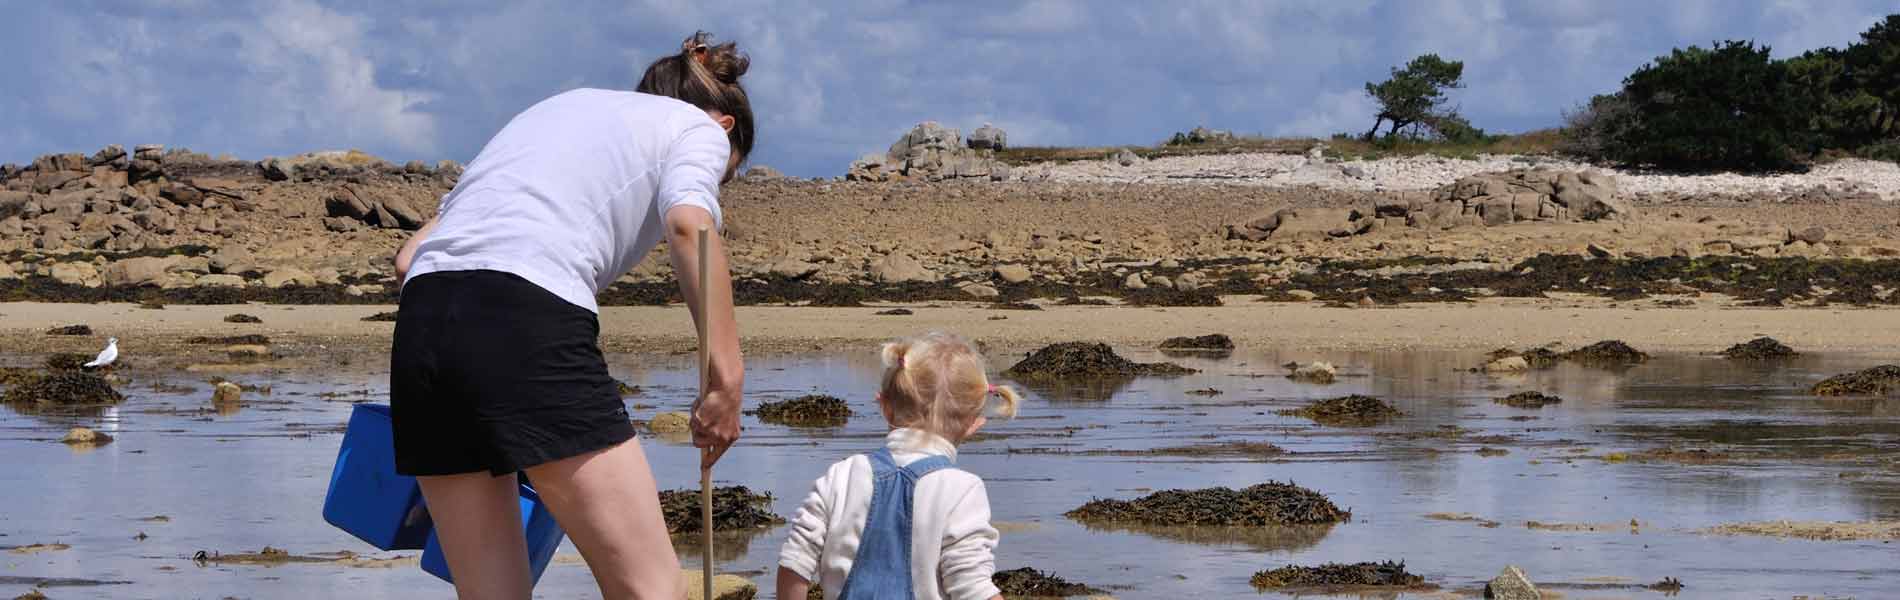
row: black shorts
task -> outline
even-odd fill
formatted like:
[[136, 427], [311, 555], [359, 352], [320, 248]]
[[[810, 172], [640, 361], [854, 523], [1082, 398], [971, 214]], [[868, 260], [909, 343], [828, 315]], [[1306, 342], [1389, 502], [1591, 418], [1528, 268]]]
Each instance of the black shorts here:
[[497, 271], [474, 270], [425, 273], [408, 281], [402, 291], [391, 357], [391, 399], [397, 472], [413, 476], [444, 475], [486, 471], [498, 475], [618, 445], [634, 437], [627, 412], [598, 345], [598, 315], [572, 304], [516, 275]]

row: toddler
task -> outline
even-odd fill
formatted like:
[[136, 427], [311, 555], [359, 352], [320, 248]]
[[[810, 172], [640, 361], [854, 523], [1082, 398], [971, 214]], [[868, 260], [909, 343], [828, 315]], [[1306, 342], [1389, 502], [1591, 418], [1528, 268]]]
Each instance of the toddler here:
[[1001, 600], [992, 579], [998, 532], [990, 523], [990, 508], [982, 479], [954, 466], [958, 444], [977, 432], [987, 422], [983, 414], [992, 395], [1000, 398], [996, 413], [1013, 417], [1020, 397], [1013, 389], [988, 384], [984, 359], [967, 341], [951, 334], [935, 333], [882, 346], [883, 377], [877, 401], [891, 428], [883, 448], [834, 463], [817, 482], [793, 521], [781, 553], [777, 587], [780, 599], [803, 600], [813, 582], [822, 584], [826, 600]]

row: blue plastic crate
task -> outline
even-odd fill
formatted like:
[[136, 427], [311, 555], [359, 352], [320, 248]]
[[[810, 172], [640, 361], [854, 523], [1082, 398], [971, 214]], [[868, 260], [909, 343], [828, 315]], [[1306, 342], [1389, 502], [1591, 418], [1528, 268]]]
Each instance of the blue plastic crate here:
[[416, 479], [396, 473], [390, 406], [377, 404], [356, 404], [340, 447], [325, 500], [323, 514], [326, 521], [382, 550], [411, 550], [423, 548], [433, 529]]
[[[552, 514], [541, 501], [537, 493], [527, 485], [521, 485], [519, 503], [527, 544], [529, 565], [533, 582], [538, 582], [564, 538], [564, 532], [559, 526]], [[431, 529], [420, 562], [423, 570], [445, 581], [453, 582], [437, 536]]]

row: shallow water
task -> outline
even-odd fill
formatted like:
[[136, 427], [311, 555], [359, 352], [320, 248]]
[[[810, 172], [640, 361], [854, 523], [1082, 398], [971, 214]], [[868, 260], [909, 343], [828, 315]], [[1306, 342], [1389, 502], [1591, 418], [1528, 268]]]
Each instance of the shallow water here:
[[[1287, 564], [1397, 560], [1449, 592], [1472, 592], [1506, 564], [1520, 564], [1535, 580], [1572, 598], [1641, 598], [1665, 594], [1635, 587], [1675, 576], [1685, 598], [1891, 597], [1900, 581], [1900, 545], [1879, 541], [1814, 541], [1698, 534], [1697, 529], [1741, 520], [1900, 520], [1900, 399], [1816, 400], [1800, 390], [1821, 377], [1874, 364], [1856, 356], [1811, 357], [1779, 365], [1743, 365], [1703, 356], [1663, 356], [1623, 373], [1572, 367], [1500, 379], [1458, 370], [1481, 362], [1477, 353], [1245, 351], [1226, 358], [1178, 357], [1121, 349], [1134, 360], [1172, 360], [1205, 370], [1198, 375], [1073, 390], [1034, 386], [1018, 420], [995, 423], [964, 450], [960, 465], [984, 477], [1004, 536], [997, 567], [1033, 566], [1131, 598], [1252, 596], [1251, 573]], [[272, 386], [271, 393], [246, 393], [247, 406], [221, 414], [210, 407], [210, 386], [196, 376], [132, 372], [125, 404], [92, 416], [51, 416], [0, 410], [0, 547], [61, 542], [71, 549], [25, 554], [0, 551], [0, 597], [10, 597], [47, 578], [50, 597], [349, 597], [353, 599], [452, 597], [450, 588], [411, 565], [364, 569], [333, 564], [201, 565], [190, 559], [196, 551], [254, 552], [267, 545], [301, 554], [372, 549], [321, 521], [321, 500], [352, 401], [387, 401], [381, 373], [278, 373], [232, 376], [242, 383]], [[717, 469], [717, 480], [773, 493], [775, 512], [789, 516], [826, 464], [878, 444], [885, 429], [870, 399], [878, 372], [872, 356], [866, 353], [750, 361], [750, 402], [820, 392], [847, 398], [860, 413], [844, 428], [806, 431], [748, 421], [746, 439]], [[1353, 521], [1329, 528], [1268, 531], [1091, 530], [1060, 516], [1092, 497], [1128, 498], [1161, 489], [1249, 485], [1269, 480], [1294, 480], [1353, 510]], [[637, 417], [687, 406], [695, 379], [689, 357], [614, 357], [615, 375], [646, 390], [628, 401]], [[1408, 414], [1380, 427], [1324, 428], [1274, 411], [1349, 393], [1377, 395]], [[722, 541], [720, 571], [750, 574], [769, 588], [782, 529]], [[1268, 441], [1291, 452], [1273, 459], [1152, 457], [1110, 452], [1229, 441]], [[647, 446], [663, 489], [696, 487], [696, 450], [654, 439]], [[1737, 456], [1728, 465], [1600, 460], [1602, 456], [1668, 447], [1713, 449]], [[588, 570], [568, 561], [552, 566], [537, 589], [539, 598], [595, 597]], [[1341, 365], [1340, 380], [1325, 387], [1283, 379], [1281, 362], [1316, 359]], [[1565, 402], [1534, 411], [1497, 405], [1490, 399], [1528, 388], [1558, 394]], [[115, 435], [113, 444], [85, 451], [53, 442], [75, 424]], [[1428, 518], [1430, 513], [1469, 513], [1499, 526]], [[1186, 393], [1210, 387], [1224, 392], [1211, 397]]]

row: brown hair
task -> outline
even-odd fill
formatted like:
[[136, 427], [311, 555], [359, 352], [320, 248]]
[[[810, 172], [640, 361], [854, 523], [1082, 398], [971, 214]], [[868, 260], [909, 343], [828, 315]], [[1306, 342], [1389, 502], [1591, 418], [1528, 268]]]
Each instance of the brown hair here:
[[992, 393], [999, 398], [996, 414], [1013, 417], [1021, 398], [1016, 391], [1006, 386], [992, 386], [987, 379], [984, 358], [965, 340], [952, 334], [934, 332], [922, 336], [883, 344], [882, 361], [885, 367], [880, 394], [890, 408], [893, 425], [924, 430], [956, 443], [975, 419], [983, 414]]
[[[754, 119], [747, 94], [739, 80], [749, 69], [749, 57], [739, 52], [734, 42], [711, 45], [713, 35], [704, 31], [698, 31], [684, 41], [679, 54], [659, 59], [648, 66], [636, 89], [637, 92], [671, 97], [684, 101], [704, 110], [716, 110], [734, 119], [734, 126], [728, 133], [731, 145], [743, 164], [754, 144]], [[727, 170], [724, 179], [731, 180], [737, 165]]]

